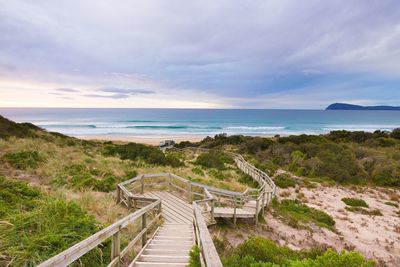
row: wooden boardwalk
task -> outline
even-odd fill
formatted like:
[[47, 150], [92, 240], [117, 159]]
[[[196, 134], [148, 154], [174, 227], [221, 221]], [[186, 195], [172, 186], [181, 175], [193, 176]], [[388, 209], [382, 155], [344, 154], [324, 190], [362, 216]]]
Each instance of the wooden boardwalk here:
[[187, 266], [189, 259], [189, 253], [195, 242], [193, 223], [194, 215], [193, 206], [189, 204], [180, 198], [166, 191], [150, 191], [141, 195], [141, 197], [146, 198], [160, 199], [162, 204], [161, 207], [161, 212], [164, 222], [161, 227], [138, 254], [128, 267], [161, 266], [167, 266], [182, 267]]
[[[269, 176], [246, 161], [241, 155], [227, 152], [233, 157], [238, 168], [253, 178], [260, 186], [256, 189], [248, 188], [242, 193], [225, 190], [205, 185], [191, 181], [171, 173], [165, 173], [143, 174], [118, 184], [117, 189], [117, 202], [123, 204], [130, 210], [134, 212], [116, 222], [39, 265], [39, 267], [63, 267], [71, 264], [101, 244], [111, 239], [111, 260], [108, 266], [150, 267], [169, 266], [184, 267], [189, 263], [189, 252], [195, 243], [200, 249], [201, 266], [212, 267], [223, 267], [207, 226], [215, 223], [215, 218], [232, 218], [235, 226], [237, 218], [252, 218], [257, 225], [259, 214], [264, 215], [264, 209], [270, 202], [275, 194], [276, 186]], [[124, 229], [133, 224], [140, 225], [132, 239], [122, 247], [121, 235], [125, 233]], [[133, 260], [130, 255], [135, 251], [140, 241], [142, 247]], [[186, 148], [198, 152], [205, 152], [211, 150], [200, 148]], [[163, 222], [161, 227], [156, 228], [162, 216]]]
[[162, 215], [166, 223], [185, 224], [193, 224], [193, 206], [180, 198], [168, 192], [164, 191], [150, 191], [140, 196], [151, 198], [161, 199]]

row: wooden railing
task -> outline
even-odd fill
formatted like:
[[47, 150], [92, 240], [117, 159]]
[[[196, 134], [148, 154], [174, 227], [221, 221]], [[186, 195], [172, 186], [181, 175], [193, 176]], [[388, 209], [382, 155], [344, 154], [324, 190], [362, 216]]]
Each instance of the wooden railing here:
[[[223, 267], [219, 256], [212, 239], [207, 227], [206, 221], [205, 221], [202, 210], [199, 206], [200, 203], [204, 203], [209, 202], [213, 203], [213, 196], [205, 188], [205, 193], [207, 197], [206, 199], [202, 200], [195, 201], [193, 204], [194, 216], [194, 222], [196, 239], [196, 243], [199, 248], [200, 252], [200, 261], [202, 266], [213, 267]], [[211, 204], [212, 209], [214, 204]], [[212, 220], [213, 220], [213, 215], [211, 215]], [[213, 214], [213, 211], [210, 212]]]
[[[268, 174], [257, 168], [250, 163], [246, 161], [242, 155], [228, 151], [222, 151], [231, 156], [234, 160], [238, 168], [244, 172], [252, 177], [259, 185], [259, 189], [253, 189], [247, 188], [240, 196], [238, 200], [236, 196], [232, 199], [232, 194], [229, 194], [230, 201], [234, 203], [234, 209], [236, 210], [238, 203], [242, 204], [244, 200], [246, 201], [255, 200], [255, 215], [254, 217], [256, 225], [258, 221], [258, 216], [261, 211], [262, 215], [264, 212], [264, 208], [270, 203], [272, 199], [276, 194], [276, 186], [272, 179], [270, 178]], [[175, 149], [181, 151], [186, 150], [190, 150], [198, 153], [214, 151], [222, 152], [219, 150], [211, 149], [195, 147], [188, 147], [181, 149]], [[234, 223], [236, 222], [236, 218], [234, 216]], [[211, 189], [210, 192], [215, 193], [211, 191]], [[215, 202], [219, 203], [218, 201]]]
[[[143, 247], [147, 241], [147, 233], [160, 217], [161, 213], [161, 201], [158, 199], [153, 199], [151, 203], [111, 225], [91, 236], [73, 246], [59, 254], [51, 258], [39, 265], [39, 267], [56, 267], [60, 266], [61, 267], [69, 265], [100, 245], [110, 238], [112, 238], [111, 261], [107, 266], [119, 266], [125, 256], [131, 251], [140, 239]], [[121, 250], [121, 243], [120, 243], [122, 231], [130, 225], [141, 221], [141, 225], [140, 232]], [[147, 218], [151, 215], [153, 215], [152, 218]], [[148, 222], [148, 219], [152, 220]]]

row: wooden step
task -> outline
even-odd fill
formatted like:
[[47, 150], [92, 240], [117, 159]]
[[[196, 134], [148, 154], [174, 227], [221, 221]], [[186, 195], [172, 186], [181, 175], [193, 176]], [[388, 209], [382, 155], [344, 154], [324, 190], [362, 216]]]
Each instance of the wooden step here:
[[[172, 246], [177, 244], [178, 243], [174, 240], [155, 240], [153, 239], [150, 243], [150, 244], [157, 245], [157, 244], [164, 245], [170, 245]], [[190, 245], [194, 243], [191, 241], [179, 241], [179, 245]]]
[[159, 267], [163, 266], [170, 267], [186, 267], [187, 265], [187, 263], [168, 263], [150, 262], [136, 262], [134, 266], [137, 267]]
[[189, 256], [169, 255], [141, 255], [138, 260], [138, 261], [147, 262], [153, 262], [172, 263], [188, 263], [189, 261]]
[[189, 244], [182, 244], [175, 242], [175, 244], [174, 245], [168, 244], [154, 244], [150, 243], [147, 248], [152, 249], [167, 249], [172, 250], [170, 249], [179, 250], [189, 250], [193, 247], [193, 243]]
[[191, 236], [167, 236], [161, 235], [163, 236], [155, 236], [153, 240], [167, 240], [179, 242], [182, 241], [191, 241], [193, 240]]
[[174, 255], [185, 256], [189, 255], [190, 250], [188, 249], [179, 250], [167, 249], [146, 249], [143, 251], [143, 255]]

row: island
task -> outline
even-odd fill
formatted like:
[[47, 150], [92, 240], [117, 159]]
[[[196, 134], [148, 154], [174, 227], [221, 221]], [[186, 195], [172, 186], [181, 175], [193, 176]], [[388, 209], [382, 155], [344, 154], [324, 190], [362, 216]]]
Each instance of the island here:
[[335, 103], [330, 105], [325, 109], [328, 110], [387, 110], [394, 111], [392, 110], [400, 111], [400, 106], [386, 106], [382, 105], [378, 106], [366, 106], [356, 105], [344, 103]]

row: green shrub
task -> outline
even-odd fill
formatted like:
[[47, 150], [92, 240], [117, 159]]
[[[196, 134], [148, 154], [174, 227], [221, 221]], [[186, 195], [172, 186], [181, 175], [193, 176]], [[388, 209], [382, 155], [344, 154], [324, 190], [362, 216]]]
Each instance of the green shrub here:
[[285, 174], [281, 174], [275, 177], [274, 182], [278, 187], [283, 188], [295, 187], [296, 183], [297, 182], [293, 179], [291, 177], [289, 174], [283, 173]]
[[220, 155], [223, 153], [218, 153], [211, 151], [213, 152], [208, 152], [200, 154], [197, 158], [195, 163], [205, 168], [213, 168], [221, 170], [224, 169], [224, 162], [222, 157]]
[[168, 154], [167, 156], [166, 154], [165, 161], [165, 165], [168, 165], [174, 167], [179, 167], [184, 166], [184, 162], [182, 161], [176, 156], [172, 154]]
[[388, 201], [386, 202], [385, 203], [385, 204], [391, 206], [395, 207], [399, 207], [399, 205], [397, 203]]
[[103, 192], [107, 192], [114, 191], [116, 187], [117, 181], [116, 177], [110, 175], [100, 180], [97, 180], [94, 187], [95, 190]]
[[222, 258], [224, 266], [235, 267], [373, 267], [376, 263], [372, 260], [366, 260], [360, 253], [343, 251], [338, 253], [330, 249], [318, 248], [307, 250], [296, 251], [284, 246], [278, 246], [271, 240], [260, 237], [251, 237], [236, 248], [227, 256]]
[[324, 212], [300, 203], [298, 200], [284, 199], [280, 202], [276, 199], [273, 199], [272, 204], [274, 211], [274, 215], [278, 216], [285, 220], [290, 226], [297, 228], [304, 228], [309, 229], [305, 223], [313, 223], [319, 226], [334, 230], [335, 221], [330, 215]]
[[[100, 229], [98, 224], [92, 215], [91, 217], [75, 203], [49, 197], [43, 194], [37, 189], [30, 187], [24, 183], [16, 181], [0, 178], [0, 194], [1, 198], [0, 203], [1, 208], [0, 221], [6, 221], [10, 224], [0, 224], [0, 254], [5, 257], [13, 260], [13, 266], [35, 266], [41, 262], [55, 255], [96, 232]], [[100, 264], [102, 252], [98, 249], [82, 258], [82, 263], [87, 265]], [[8, 197], [12, 195], [11, 199]]]
[[39, 132], [39, 131], [43, 131], [40, 128], [30, 123], [16, 123], [5, 118], [1, 116], [0, 117], [0, 138], [7, 139], [12, 136], [19, 137], [17, 138], [33, 137], [37, 137]]
[[191, 250], [189, 254], [190, 259], [189, 260], [189, 267], [201, 267], [200, 254], [200, 250], [198, 246], [196, 244]]
[[363, 200], [362, 199], [350, 198], [343, 198], [341, 199], [346, 205], [354, 207], [364, 207], [368, 208], [369, 207], [367, 203]]
[[0, 176], [0, 218], [11, 212], [15, 210], [29, 211], [33, 209], [36, 205], [36, 200], [42, 196], [41, 191], [33, 187], [29, 187], [26, 183], [20, 181], [7, 179]]
[[259, 186], [257, 182], [249, 175], [245, 173], [241, 172], [243, 171], [238, 171], [240, 175], [240, 177], [238, 181], [243, 184], [250, 186], [248, 187], [257, 188]]
[[204, 172], [201, 168], [197, 167], [193, 168], [192, 167], [192, 172], [198, 175], [204, 176]]
[[[52, 181], [52, 184], [59, 186], [67, 186], [71, 188], [77, 189], [90, 188], [97, 191], [106, 192], [114, 191], [117, 184], [123, 180], [109, 173], [102, 173], [100, 170], [92, 168], [86, 165], [77, 164], [73, 164], [65, 167], [63, 171], [58, 174]], [[134, 176], [127, 176], [128, 179], [132, 178], [136, 176], [136, 172], [131, 170], [127, 173]]]
[[259, 237], [251, 237], [236, 248], [235, 252], [241, 257], [250, 256], [257, 262], [269, 262], [279, 264], [283, 264], [287, 260], [296, 258], [296, 252], [287, 247], [283, 246], [277, 246], [272, 240]]
[[40, 153], [37, 151], [19, 151], [21, 152], [11, 153], [6, 153], [4, 156], [5, 160], [15, 167], [15, 168], [24, 170], [29, 169], [34, 169], [38, 168], [41, 163], [45, 162], [46, 158]]
[[327, 250], [323, 255], [319, 256], [315, 259], [308, 259], [292, 261], [288, 263], [287, 267], [372, 267], [376, 265], [375, 261], [365, 259], [360, 253], [352, 251], [350, 252], [343, 251], [339, 253], [332, 250]]
[[156, 147], [141, 144], [131, 143], [121, 145], [108, 143], [104, 148], [103, 154], [107, 156], [118, 156], [124, 160], [144, 160], [146, 163], [158, 165], [169, 165], [173, 167], [178, 167], [184, 165], [175, 155], [171, 154], [166, 155]]
[[365, 208], [357, 206], [351, 206], [349, 207], [345, 207], [346, 210], [353, 212], [360, 213], [365, 215], [376, 216], [383, 216], [382, 212], [378, 209], [375, 209], [369, 210]]
[[216, 169], [211, 169], [210, 171], [209, 169], [209, 174], [215, 178], [219, 180], [224, 180], [225, 177], [223, 173], [220, 171]]

